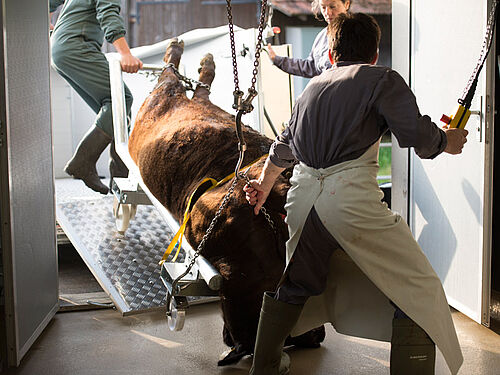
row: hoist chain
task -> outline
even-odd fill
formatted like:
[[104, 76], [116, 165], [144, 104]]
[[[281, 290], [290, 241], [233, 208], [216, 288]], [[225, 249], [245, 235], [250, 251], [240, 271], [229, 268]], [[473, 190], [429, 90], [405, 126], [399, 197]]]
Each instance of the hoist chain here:
[[459, 99], [459, 103], [466, 106], [466, 107], [470, 106], [475, 90], [477, 83], [478, 77], [483, 67], [491, 47], [493, 39], [495, 28], [497, 9], [499, 1], [497, 0], [494, 3], [490, 12], [486, 30], [486, 34], [485, 37], [478, 62], [465, 88], [461, 98]]
[[[167, 293], [167, 316], [171, 316], [171, 301], [176, 290], [178, 282], [189, 273], [203, 250], [206, 242], [211, 235], [216, 224], [223, 211], [227, 205], [239, 179], [244, 179], [247, 183], [251, 183], [247, 175], [248, 169], [242, 174], [239, 171], [246, 148], [241, 129], [241, 116], [254, 110], [251, 103], [257, 94], [255, 87], [257, 79], [259, 61], [262, 44], [262, 35], [264, 28], [267, 0], [261, 0], [261, 12], [259, 21], [257, 41], [253, 73], [251, 85], [246, 98], [242, 100], [243, 94], [239, 87], [234, 29], [231, 4], [231, 0], [226, 0], [227, 4], [227, 13], [229, 26], [233, 71], [235, 87], [233, 108], [238, 111], [236, 118], [236, 131], [239, 142], [238, 146], [240, 153], [233, 180], [206, 232], [199, 244], [185, 271], [173, 281], [171, 293]], [[169, 64], [165, 67], [171, 67], [178, 78], [190, 85], [190, 82], [195, 82], [205, 88], [209, 86], [182, 76], [172, 64]], [[271, 218], [266, 209], [262, 206], [261, 211], [274, 232], [276, 233], [276, 228]]]
[[[229, 29], [230, 41], [232, 56], [233, 73], [234, 79], [235, 89], [235, 93], [240, 92], [239, 87], [239, 83], [237, 65], [236, 54], [236, 50], [234, 36], [234, 27], [232, 13], [231, 0], [226, 0], [227, 4], [227, 13]], [[234, 104], [233, 107], [234, 109]]]
[[240, 90], [237, 65], [236, 48], [234, 34], [234, 27], [232, 13], [231, 0], [226, 0], [227, 6], [227, 11], [229, 27], [230, 42], [231, 46], [232, 60], [235, 89], [233, 93], [234, 98], [233, 107], [234, 109], [243, 114], [249, 113], [253, 110], [253, 106], [251, 104], [257, 93], [255, 87], [257, 79], [258, 69], [260, 58], [260, 54], [262, 47], [262, 36], [265, 25], [265, 18], [267, 7], [267, 0], [261, 0], [261, 10], [259, 20], [257, 40], [255, 51], [254, 69], [252, 73], [251, 86], [248, 91], [247, 96], [243, 99], [244, 92]]

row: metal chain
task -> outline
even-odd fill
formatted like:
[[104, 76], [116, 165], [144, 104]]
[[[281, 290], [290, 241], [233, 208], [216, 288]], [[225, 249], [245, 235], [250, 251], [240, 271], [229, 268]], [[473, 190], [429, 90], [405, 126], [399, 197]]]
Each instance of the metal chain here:
[[260, 60], [260, 54], [262, 47], [262, 36], [265, 25], [265, 17], [267, 4], [267, 0], [261, 0], [261, 11], [258, 28], [258, 33], [256, 47], [254, 64], [253, 75], [251, 82], [251, 88], [255, 91], [256, 79], [258, 72], [258, 68]]
[[478, 62], [465, 88], [460, 101], [464, 102], [470, 90], [478, 76], [485, 62], [492, 44], [493, 36], [495, 30], [494, 27], [496, 20], [497, 7], [499, 2], [498, 0], [494, 2], [490, 13], [487, 25], [485, 39], [484, 39], [480, 55]]
[[232, 55], [233, 75], [234, 77], [235, 91], [240, 92], [239, 87], [239, 83], [237, 66], [235, 45], [234, 34], [233, 20], [232, 13], [231, 0], [226, 0], [227, 6], [227, 13], [230, 35], [230, 40]]
[[177, 285], [180, 280], [188, 274], [194, 265], [198, 257], [201, 253], [216, 224], [224, 209], [227, 205], [231, 196], [233, 193], [238, 180], [235, 176], [231, 185], [224, 197], [222, 202], [219, 207], [206, 232], [199, 244], [193, 256], [184, 273], [175, 279], [172, 284], [172, 293], [167, 293], [167, 316], [171, 315], [170, 302], [172, 297], [176, 290]]
[[[198, 87], [205, 88], [210, 94], [211, 86], [207, 84], [187, 77], [181, 74], [175, 66], [173, 63], [166, 64], [162, 70], [158, 72], [157, 71], [153, 72], [139, 72], [142, 74], [146, 75], [146, 77], [154, 76], [159, 78], [166, 68], [171, 68], [176, 76], [180, 81], [184, 82], [184, 86], [186, 90], [193, 91]], [[155, 87], [155, 89], [161, 87], [165, 81], [161, 81], [163, 82]], [[197, 85], [194, 89], [193, 84]]]
[[[172, 284], [172, 293], [167, 293], [167, 316], [171, 315], [170, 303], [179, 281], [188, 274], [194, 265], [204, 248], [205, 244], [211, 235], [215, 226], [223, 211], [229, 202], [231, 196], [234, 192], [238, 180], [239, 179], [235, 176], [230, 187], [224, 197], [216, 213], [198, 246], [184, 273], [177, 277]], [[276, 234], [276, 226], [264, 206], [261, 211], [272, 229]], [[245, 179], [246, 183], [250, 185], [250, 180], [247, 174], [248, 168], [245, 172], [240, 174], [239, 178]]]
[[236, 48], [235, 46], [234, 29], [232, 13], [231, 0], [226, 0], [227, 6], [227, 11], [229, 27], [229, 31], [232, 57], [233, 72], [235, 87], [233, 94], [234, 98], [233, 108], [239, 112], [245, 113], [250, 113], [253, 109], [251, 103], [257, 94], [255, 87], [257, 79], [258, 69], [260, 58], [260, 54], [262, 47], [262, 36], [265, 25], [265, 16], [267, 8], [267, 0], [261, 0], [261, 11], [259, 19], [257, 42], [256, 44], [255, 53], [254, 68], [252, 73], [251, 86], [245, 99], [243, 99], [243, 93], [239, 87], [239, 82], [237, 66]]
[[[227, 6], [227, 13], [229, 26], [234, 80], [235, 86], [234, 96], [235, 100], [233, 108], [237, 109], [240, 114], [250, 112], [253, 108], [250, 103], [257, 94], [255, 87], [261, 49], [262, 47], [262, 35], [264, 27], [265, 16], [267, 4], [267, 0], [261, 0], [261, 13], [259, 21], [257, 42], [255, 56], [253, 74], [251, 82], [251, 87], [245, 100], [242, 102], [243, 93], [239, 89], [239, 85], [234, 34], [234, 29], [231, 4], [231, 0], [226, 0]], [[239, 167], [237, 167], [233, 181], [220, 206], [198, 246], [193, 256], [184, 273], [175, 279], [172, 284], [172, 293], [167, 293], [167, 316], [171, 316], [171, 301], [176, 289], [178, 282], [189, 273], [203, 249], [225, 207], [226, 207], [239, 179], [245, 179], [247, 183], [251, 182], [247, 175], [248, 170], [243, 173], [239, 173]], [[200, 85], [209, 89], [208, 85], [190, 79], [181, 75], [171, 63], [165, 67], [171, 67], [178, 78], [190, 86], [192, 81]], [[261, 211], [270, 225], [274, 232], [276, 232], [274, 223], [264, 207], [262, 207]], [[240, 151], [240, 161], [242, 161], [242, 154], [247, 145], [243, 145], [243, 147]]]
[[[274, 223], [264, 206], [262, 206], [260, 210], [268, 222], [272, 230], [276, 233], [276, 228]], [[241, 177], [244, 178], [247, 183], [247, 185], [250, 185], [250, 180], [247, 174], [247, 170], [245, 173], [241, 174]]]

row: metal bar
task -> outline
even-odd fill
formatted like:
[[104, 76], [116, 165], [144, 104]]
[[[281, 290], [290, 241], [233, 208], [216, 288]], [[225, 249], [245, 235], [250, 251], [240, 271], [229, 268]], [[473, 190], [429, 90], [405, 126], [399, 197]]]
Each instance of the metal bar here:
[[141, 67], [141, 71], [152, 71], [156, 72], [157, 71], [161, 71], [163, 70], [165, 66], [161, 65], [148, 64], [144, 64], [142, 68]]
[[276, 138], [277, 136], [278, 138], [278, 134], [276, 128], [275, 128], [273, 123], [264, 105], [263, 109], [264, 115], [270, 126]]

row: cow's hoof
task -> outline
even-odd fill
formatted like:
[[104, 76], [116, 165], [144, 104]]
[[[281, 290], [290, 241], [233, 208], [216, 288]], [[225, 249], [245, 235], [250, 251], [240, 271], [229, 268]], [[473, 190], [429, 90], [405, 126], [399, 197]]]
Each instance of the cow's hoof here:
[[198, 73], [201, 73], [202, 69], [209, 69], [207, 70], [215, 71], [215, 65], [213, 57], [213, 55], [209, 53], [207, 54], [206, 54], [200, 62], [200, 68], [198, 69]]
[[285, 342], [285, 346], [290, 346], [292, 345], [303, 348], [316, 348], [320, 347], [320, 343], [324, 341], [326, 334], [324, 326], [320, 326], [309, 331], [299, 336], [293, 337], [288, 337]]
[[244, 357], [251, 354], [251, 352], [247, 350], [243, 349], [241, 345], [237, 345], [232, 348], [222, 353], [221, 358], [218, 362], [218, 366], [225, 366], [237, 363], [238, 362]]
[[169, 63], [173, 63], [177, 68], [184, 49], [184, 43], [182, 40], [180, 41], [176, 37], [171, 39], [170, 40], [167, 46], [166, 51], [164, 58], [164, 60], [167, 64]]

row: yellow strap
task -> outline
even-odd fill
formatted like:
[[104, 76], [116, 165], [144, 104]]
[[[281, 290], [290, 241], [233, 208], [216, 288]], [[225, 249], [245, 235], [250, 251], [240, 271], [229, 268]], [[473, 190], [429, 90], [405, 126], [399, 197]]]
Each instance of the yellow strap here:
[[[210, 182], [212, 184], [202, 194], [202, 195], [216, 187], [220, 186], [233, 178], [235, 174], [235, 171], [218, 182], [212, 178], [205, 178], [198, 184], [193, 192], [190, 196], [188, 202], [184, 215], [182, 224], [177, 232], [174, 236], [171, 242], [167, 248], [159, 264], [161, 265], [164, 263], [175, 247], [178, 242], [178, 246], [176, 252], [171, 262], [175, 262], [181, 249], [182, 239], [187, 223], [189, 220], [193, 202], [192, 203], [193, 198], [198, 191], [206, 182]], [[241, 169], [248, 169], [254, 164], [261, 160], [263, 158], [268, 156], [265, 154], [248, 165]]]
[[173, 260], [177, 259], [181, 247], [182, 241], [182, 237], [185, 230], [186, 225], [190, 217], [190, 212], [193, 198], [196, 193], [201, 186], [205, 185], [206, 182], [210, 182], [211, 186], [206, 191], [213, 189], [217, 184], [217, 180], [210, 178], [205, 178], [198, 184], [193, 192], [190, 196], [188, 202], [184, 215], [182, 224], [169, 245], [166, 250], [160, 262], [160, 265], [164, 263], [174, 248], [177, 243], [179, 242], [178, 248]]

